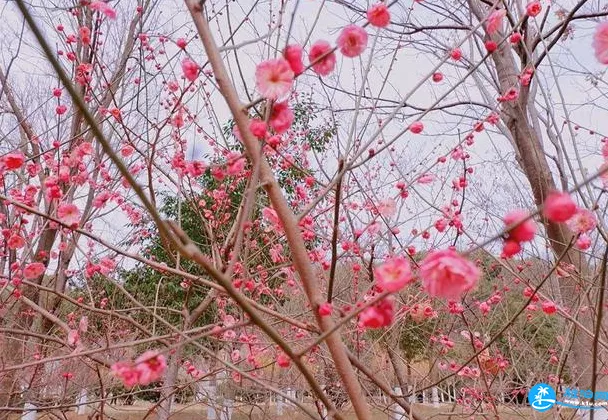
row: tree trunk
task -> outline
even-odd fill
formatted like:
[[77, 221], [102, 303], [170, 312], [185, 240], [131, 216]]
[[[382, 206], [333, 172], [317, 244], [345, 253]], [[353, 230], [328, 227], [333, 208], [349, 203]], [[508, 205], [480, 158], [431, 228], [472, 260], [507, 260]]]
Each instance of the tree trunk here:
[[395, 346], [393, 346], [387, 343], [387, 352], [395, 373], [397, 381], [402, 390], [404, 395], [406, 395], [408, 390], [407, 370], [406, 366], [404, 362], [398, 353], [398, 351]]
[[175, 398], [175, 393], [177, 378], [179, 370], [182, 352], [183, 352], [183, 345], [178, 346], [168, 362], [167, 371], [161, 390], [161, 400], [157, 416], [157, 420], [167, 420], [171, 415], [172, 406]]

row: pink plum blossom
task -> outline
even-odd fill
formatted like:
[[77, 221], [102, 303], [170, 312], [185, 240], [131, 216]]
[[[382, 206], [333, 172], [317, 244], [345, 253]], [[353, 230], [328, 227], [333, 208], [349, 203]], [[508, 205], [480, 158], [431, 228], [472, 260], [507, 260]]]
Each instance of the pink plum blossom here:
[[529, 214], [524, 210], [513, 210], [506, 214], [503, 219], [504, 222], [508, 227], [517, 224], [517, 226], [511, 228], [508, 232], [509, 239], [519, 242], [527, 242], [533, 240], [536, 233], [537, 227], [533, 220], [529, 218]]
[[138, 383], [141, 385], [147, 385], [160, 379], [164, 373], [167, 366], [165, 356], [154, 350], [148, 350], [138, 357], [135, 361], [135, 367], [139, 374], [139, 379]]
[[526, 7], [526, 14], [531, 17], [534, 17], [541, 13], [542, 7], [542, 6], [539, 0], [534, 0], [530, 2], [529, 2]]
[[286, 132], [291, 126], [293, 122], [295, 117], [293, 112], [286, 102], [280, 102], [274, 104], [270, 118], [269, 122], [272, 129], [278, 134], [282, 134]]
[[359, 56], [365, 49], [367, 45], [368, 36], [365, 30], [357, 25], [352, 24], [344, 27], [336, 41], [341, 53], [345, 56], [350, 58]]
[[581, 250], [585, 250], [591, 247], [591, 243], [592, 243], [591, 239], [588, 235], [584, 234], [581, 234], [577, 240], [576, 243], [576, 247]]
[[89, 4], [89, 8], [92, 10], [100, 12], [110, 19], [112, 20], [116, 19], [117, 14], [115, 10], [107, 3], [104, 1], [93, 1]]
[[501, 29], [503, 19], [506, 15], [506, 9], [499, 9], [491, 13], [487, 19], [486, 24], [486, 29], [488, 34], [492, 34], [497, 31]]
[[318, 311], [320, 316], [328, 316], [332, 314], [333, 308], [332, 304], [328, 302], [325, 302], [320, 305], [319, 304], [319, 309]]
[[545, 201], [543, 211], [543, 215], [551, 221], [559, 223], [568, 221], [577, 211], [577, 206], [568, 193], [552, 192]]
[[182, 62], [182, 69], [184, 77], [191, 82], [194, 82], [198, 77], [200, 70], [200, 66], [189, 58], [185, 58]]
[[257, 87], [263, 97], [268, 99], [275, 100], [286, 97], [290, 93], [294, 78], [294, 74], [287, 60], [281, 58], [264, 61], [257, 66], [255, 74]]
[[277, 365], [282, 368], [286, 368], [290, 366], [291, 362], [291, 360], [288, 355], [282, 352], [280, 352], [277, 356]]
[[45, 272], [46, 268], [46, 266], [42, 263], [38, 262], [34, 262], [26, 265], [23, 270], [23, 276], [27, 279], [35, 279], [39, 277]]
[[19, 152], [14, 152], [6, 154], [2, 159], [2, 162], [7, 170], [15, 170], [20, 168], [23, 164], [25, 160], [23, 153]]
[[365, 328], [377, 329], [391, 325], [394, 317], [394, 300], [392, 296], [388, 296], [375, 304], [366, 308], [359, 316], [359, 326]]
[[422, 122], [418, 121], [415, 121], [410, 125], [409, 130], [414, 134], [418, 134], [422, 132], [424, 127]]
[[431, 252], [422, 262], [420, 268], [420, 275], [425, 291], [432, 296], [436, 296], [454, 300], [459, 299], [462, 294], [474, 288], [480, 277], [481, 273], [474, 263], [461, 256], [455, 251], [450, 249]]
[[304, 66], [302, 57], [303, 53], [303, 50], [301, 46], [297, 44], [291, 44], [286, 46], [283, 52], [283, 56], [288, 63], [295, 76], [297, 76], [304, 72], [305, 67]]
[[386, 4], [384, 3], [376, 3], [370, 7], [367, 11], [366, 15], [368, 20], [372, 26], [378, 27], [382, 28], [387, 26], [390, 22], [390, 13]]
[[413, 277], [410, 266], [406, 259], [403, 257], [390, 257], [381, 265], [374, 269], [374, 273], [377, 285], [385, 291], [393, 293], [397, 292], [405, 287], [405, 285], [413, 281]]
[[383, 216], [388, 217], [392, 217], [396, 212], [396, 203], [394, 199], [387, 199], [378, 203], [377, 208], [379, 213]]
[[335, 54], [332, 50], [332, 48], [328, 42], [323, 40], [319, 40], [313, 44], [309, 52], [309, 60], [312, 65], [313, 71], [322, 76], [327, 76], [333, 71], [336, 63], [336, 58]]
[[6, 243], [9, 249], [17, 249], [21, 248], [26, 245], [24, 244], [26, 243], [22, 236], [18, 235], [14, 235], [10, 236]]
[[63, 203], [58, 206], [57, 212], [57, 218], [64, 224], [70, 227], [77, 226], [80, 221], [80, 212], [78, 208], [75, 204], [71, 203]]
[[590, 231], [594, 229], [597, 225], [597, 220], [594, 213], [588, 209], [580, 208], [568, 221], [568, 225], [574, 232], [579, 233], [585, 233]]
[[597, 25], [593, 38], [592, 46], [593, 46], [595, 52], [595, 56], [598, 61], [603, 64], [608, 64], [608, 21], [603, 21]]

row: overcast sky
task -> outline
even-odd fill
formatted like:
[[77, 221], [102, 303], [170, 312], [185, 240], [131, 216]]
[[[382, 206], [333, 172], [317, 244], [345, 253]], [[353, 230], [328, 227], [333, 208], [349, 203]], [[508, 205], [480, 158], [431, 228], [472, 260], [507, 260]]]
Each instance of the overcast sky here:
[[[391, 109], [338, 112], [356, 107], [356, 97], [340, 91], [354, 92], [360, 89], [363, 82], [362, 71], [370, 60], [373, 64], [366, 79], [365, 94], [374, 97], [380, 92], [385, 105], [391, 101], [401, 101], [445, 56], [447, 50], [461, 41], [467, 32], [461, 31], [440, 32], [427, 46], [413, 45], [411, 41], [429, 40], [426, 36], [403, 37], [400, 41], [385, 39], [387, 33], [369, 28], [370, 39], [368, 49], [360, 58], [352, 59], [338, 56], [338, 71], [324, 79], [324, 87], [313, 73], [306, 74], [297, 81], [297, 88], [303, 92], [311, 92], [320, 104], [332, 109], [340, 128], [336, 141], [345, 147], [352, 124], [364, 144]], [[600, 137], [579, 129], [573, 139], [569, 128], [577, 124], [600, 133], [608, 133], [607, 102], [605, 96], [604, 67], [593, 58], [591, 43], [594, 24], [576, 21], [572, 38], [558, 44], [537, 72], [556, 119], [562, 122], [568, 112], [572, 126], [563, 126], [562, 134], [568, 151], [574, 156], [572, 145], [577, 144], [581, 162], [593, 172], [599, 165]], [[332, 2], [302, 0], [288, 2], [281, 32], [269, 18], [277, 3], [259, 2], [248, 20], [234, 36], [234, 43], [239, 44], [262, 37], [272, 30], [271, 36], [238, 49], [239, 63], [247, 86], [253, 90], [255, 65], [278, 54], [274, 46], [285, 44], [293, 7], [298, 4], [289, 42], [305, 43], [306, 50], [316, 39], [325, 39], [333, 43], [344, 24], [363, 22], [356, 13]], [[477, 171], [465, 210], [475, 240], [482, 240], [500, 229], [499, 217], [505, 208], [533, 205], [526, 180], [517, 170], [509, 142], [499, 131], [493, 129], [477, 135], [475, 145], [469, 149], [473, 157], [469, 162]], [[449, 152], [478, 118], [483, 119], [489, 112], [485, 107], [467, 106], [452, 108], [447, 112], [432, 112], [424, 118], [425, 132], [417, 136], [407, 133], [395, 142], [397, 164], [412, 180], [435, 162], [437, 155]], [[33, 113], [40, 104], [35, 100], [57, 82], [27, 28], [23, 45], [15, 41], [20, 36], [22, 20], [13, 3], [4, 2], [0, 9], [5, 25], [0, 27], [3, 70], [11, 65], [10, 79], [21, 93], [34, 100], [24, 101]], [[427, 200], [440, 207], [452, 198], [451, 181], [460, 169], [460, 164], [451, 162], [437, 173], [439, 180], [431, 185], [418, 187], [402, 212], [402, 238], [407, 244], [409, 229], [427, 227], [439, 213], [427, 213]], [[166, 34], [172, 39], [193, 37], [193, 27], [181, 2], [163, 1], [154, 11], [149, 35]], [[389, 171], [387, 152], [377, 160], [354, 171], [377, 199], [394, 195], [393, 183], [401, 177], [395, 170]], [[446, 78], [440, 85], [427, 81], [412, 94], [408, 103], [424, 109], [462, 79], [467, 70], [449, 62], [440, 67]], [[247, 1], [229, 2], [229, 14], [220, 2], [208, 2], [221, 16], [212, 25], [218, 44], [222, 44], [229, 34], [227, 18], [234, 29], [254, 3]], [[434, 25], [445, 23], [433, 9], [436, 2], [421, 4], [398, 3], [394, 14], [415, 24]], [[469, 78], [444, 100], [442, 104], [461, 101], [485, 102], [473, 79]], [[56, 44], [56, 36], [51, 28], [58, 23], [71, 24], [59, 11], [35, 7], [38, 20], [44, 23], [48, 40]], [[103, 27], [107, 34], [106, 44], [121, 41], [119, 28], [130, 18], [128, 2], [121, 2], [117, 7], [119, 19]], [[418, 118], [412, 108], [404, 108], [384, 132], [384, 138], [389, 139]], [[125, 220], [119, 211], [95, 225], [103, 235], [116, 240], [124, 229], [118, 221]], [[209, 151], [208, 143], [193, 131], [188, 137], [189, 158], [200, 158]], [[219, 122], [226, 121], [230, 118], [222, 98], [216, 93], [210, 98]], [[226, 53], [228, 66], [242, 94], [243, 86], [232, 50]], [[188, 52], [201, 63], [206, 62], [202, 47], [195, 39], [188, 47]], [[324, 171], [332, 176], [336, 168], [336, 152], [331, 152], [322, 161]], [[181, 55], [163, 70], [169, 78], [179, 76]], [[201, 97], [193, 94], [186, 99], [190, 109], [203, 109]], [[463, 46], [464, 55], [474, 63], [481, 57], [471, 46]], [[572, 7], [573, 1], [552, 2], [553, 10]], [[214, 129], [201, 112], [200, 123], [211, 133]], [[167, 57], [178, 53], [177, 47], [167, 43]], [[453, 4], [454, 12], [467, 19], [458, 5]], [[372, 100], [363, 99], [360, 105], [365, 108], [373, 104]], [[489, 83], [486, 87], [494, 98], [498, 95]], [[547, 28], [558, 21], [551, 13]], [[482, 219], [485, 212], [491, 216], [489, 223]], [[366, 197], [358, 195], [352, 201], [363, 201]], [[539, 253], [546, 254], [545, 248], [538, 244]], [[550, 145], [546, 140], [546, 150], [553, 153]], [[320, 117], [329, 118], [331, 113], [325, 112]], [[566, 111], [562, 105], [562, 97], [566, 99]], [[539, 90], [537, 100], [544, 98]], [[482, 65], [482, 74], [488, 74]], [[9, 138], [17, 138], [14, 132]]]

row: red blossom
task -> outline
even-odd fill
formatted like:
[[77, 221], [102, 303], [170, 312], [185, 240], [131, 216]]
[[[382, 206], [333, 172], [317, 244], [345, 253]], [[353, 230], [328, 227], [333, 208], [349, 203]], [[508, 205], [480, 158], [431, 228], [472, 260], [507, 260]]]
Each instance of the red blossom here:
[[323, 40], [319, 40], [313, 44], [309, 52], [309, 60], [312, 65], [313, 71], [322, 76], [327, 76], [333, 71], [336, 63], [336, 57], [329, 43]]
[[390, 22], [390, 13], [385, 3], [377, 3], [371, 6], [367, 11], [367, 18], [371, 25], [382, 28], [388, 26]]

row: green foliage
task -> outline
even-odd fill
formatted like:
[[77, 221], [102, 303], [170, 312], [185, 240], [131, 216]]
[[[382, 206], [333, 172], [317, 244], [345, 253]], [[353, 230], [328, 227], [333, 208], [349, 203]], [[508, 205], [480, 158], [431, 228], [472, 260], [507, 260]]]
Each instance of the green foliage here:
[[[312, 99], [312, 95], [301, 94], [298, 101], [291, 104], [294, 115], [294, 121], [291, 127], [291, 132], [296, 133], [294, 137], [289, 139], [289, 143], [294, 143], [300, 147], [304, 146], [313, 152], [318, 153], [325, 151], [330, 141], [337, 133], [337, 127], [335, 123], [329, 122], [318, 122], [321, 111]], [[278, 164], [275, 170], [275, 175], [288, 200], [293, 203], [298, 201], [295, 192], [294, 185], [304, 180], [306, 174], [302, 170], [298, 161], [296, 165], [285, 168]], [[231, 151], [243, 152], [243, 147], [239, 140], [233, 135], [235, 124], [234, 120], [229, 120], [223, 127], [222, 131], [225, 138], [233, 139], [229, 146]], [[250, 118], [262, 117], [253, 110], [249, 114]], [[274, 158], [270, 157], [270, 161], [283, 160], [284, 156], [280, 155]]]
[[[130, 270], [124, 270], [119, 273], [124, 282], [123, 286], [136, 299], [146, 307], [159, 306], [159, 314], [173, 325], [179, 325], [183, 321], [181, 312], [184, 307], [191, 311], [199, 305], [207, 295], [209, 288], [193, 285], [188, 290], [181, 286], [183, 278], [167, 272], [162, 273], [143, 263]], [[197, 208], [191, 203], [187, 202], [181, 205], [181, 227], [200, 248], [204, 253], [209, 253], [211, 248], [209, 237], [201, 227], [200, 219], [201, 215]], [[174, 251], [168, 250], [157, 232], [149, 240], [142, 252], [144, 257], [167, 265], [175, 267], [177, 255]], [[162, 205], [158, 212], [164, 217], [176, 220], [178, 213], [178, 202], [175, 197], [164, 196]], [[196, 276], [205, 277], [205, 273], [199, 265], [187, 259], [180, 259], [180, 269]], [[213, 322], [215, 317], [215, 307], [213, 303], [193, 326], [200, 326]], [[153, 319], [146, 319], [144, 324], [151, 325]], [[162, 326], [158, 325], [161, 331], [168, 332]], [[151, 316], [141, 314], [144, 319]]]
[[[540, 352], [545, 352], [554, 345], [559, 325], [558, 317], [545, 315], [540, 309], [529, 320], [526, 316], [529, 311], [524, 311], [517, 319], [509, 330], [511, 334], [515, 335], [523, 342]], [[512, 319], [526, 304], [528, 298], [523, 295], [524, 284], [511, 284], [509, 293], [502, 293], [503, 301], [492, 310], [483, 321], [487, 328], [487, 332], [490, 336], [494, 336], [504, 327], [505, 323]], [[484, 266], [484, 275], [472, 297], [476, 300], [485, 301], [494, 293], [497, 284], [502, 284], [500, 277], [502, 272], [500, 266], [489, 264], [485, 261]], [[511, 348], [506, 337], [500, 336], [496, 343], [501, 352], [506, 354]]]
[[429, 341], [431, 334], [432, 336], [434, 320], [417, 323], [408, 318], [407, 324], [402, 326], [399, 331], [399, 347], [402, 351], [403, 357], [410, 362], [415, 360], [422, 356], [429, 346]]
[[[232, 245], [228, 243], [228, 249], [221, 249], [238, 214], [249, 180], [245, 177], [231, 177], [221, 180], [216, 179], [209, 168], [198, 180], [202, 193], [178, 201], [177, 197], [163, 193], [159, 212], [164, 218], [180, 221], [180, 226], [205, 254], [210, 255], [214, 252], [220, 252], [225, 259]], [[183, 321], [181, 312], [185, 307], [191, 312], [207, 295], [208, 289], [194, 284], [187, 290], [180, 285], [184, 279], [166, 272], [162, 273], [144, 264], [140, 264], [133, 269], [120, 271], [120, 276], [124, 286], [139, 302], [148, 307], [158, 306], [158, 313], [173, 325], [179, 325]], [[297, 134], [289, 141], [301, 146], [307, 143], [313, 151], [322, 151], [336, 132], [335, 127], [327, 124], [315, 125], [318, 113], [309, 97], [294, 104], [295, 119], [291, 131]], [[265, 194], [257, 194], [252, 219], [254, 223], [247, 239], [257, 242], [257, 250], [247, 256], [248, 267], [268, 267], [273, 265], [269, 254], [270, 246], [277, 241], [283, 242], [283, 238], [263, 233], [259, 222], [262, 218], [261, 210], [270, 204]], [[148, 229], [153, 233], [143, 244], [142, 256], [175, 268], [177, 255], [173, 250], [168, 249], [161, 239], [155, 226], [151, 224]], [[296, 167], [284, 169], [278, 165], [277, 176], [280, 184], [291, 202], [296, 202], [294, 185], [303, 181], [307, 174]], [[227, 145], [231, 151], [243, 152], [242, 144], [233, 136], [234, 121], [230, 120], [223, 127], [224, 137], [231, 140]], [[196, 276], [207, 277], [203, 269], [192, 261], [180, 259], [180, 269]], [[215, 301], [192, 327], [204, 325], [215, 321], [217, 310]], [[106, 294], [120, 297], [120, 307], [131, 306], [122, 295], [108, 289]], [[138, 314], [139, 321], [148, 326], [153, 322], [150, 315]], [[222, 200], [220, 205], [213, 194], [215, 190], [228, 195], [227, 200]], [[280, 285], [283, 279], [275, 277], [267, 282], [270, 288]], [[222, 154], [210, 158], [211, 164], [223, 164]], [[167, 332], [163, 326], [156, 323], [159, 332]], [[209, 220], [205, 212], [212, 212], [214, 220]], [[263, 304], [268, 297], [263, 295], [258, 298]]]
[[319, 114], [319, 110], [310, 97], [304, 96], [304, 99], [296, 103], [293, 110], [295, 117], [292, 129], [296, 131], [305, 132], [301, 138], [301, 142], [309, 145], [312, 150], [319, 153], [325, 150], [329, 142], [337, 134], [337, 127], [332, 124], [327, 124], [314, 127], [314, 121]]
[[[539, 375], [539, 379], [546, 379], [546, 371], [555, 371], [555, 367], [548, 364], [538, 365], [536, 361], [549, 358], [549, 350], [555, 348], [560, 329], [561, 317], [543, 314], [538, 301], [536, 312], [525, 310], [512, 323], [506, 333], [499, 335], [493, 346], [492, 354], [498, 351], [510, 360], [512, 366], [516, 366], [519, 371], [535, 372]], [[484, 275], [472, 297], [479, 301], [485, 301], [494, 293], [497, 285], [508, 284], [510, 291], [502, 294], [503, 300], [498, 304], [484, 317], [480, 321], [483, 327], [477, 325], [476, 330], [483, 330], [489, 338], [497, 336], [507, 323], [511, 321], [527, 303], [528, 298], [523, 295], [524, 283], [517, 284], [503, 279], [503, 275], [508, 274], [498, 265], [482, 259], [484, 268]], [[566, 369], [563, 373], [567, 377], [568, 373]], [[542, 271], [542, 267], [536, 268]]]

